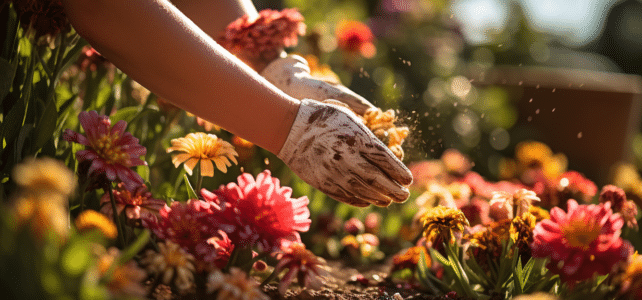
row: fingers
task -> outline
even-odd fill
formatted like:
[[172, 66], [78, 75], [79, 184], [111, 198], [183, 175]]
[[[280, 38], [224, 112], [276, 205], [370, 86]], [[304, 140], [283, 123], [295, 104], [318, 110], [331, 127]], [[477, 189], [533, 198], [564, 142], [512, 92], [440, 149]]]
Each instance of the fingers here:
[[365, 159], [383, 171], [386, 175], [402, 185], [406, 186], [411, 184], [413, 180], [412, 174], [409, 170], [400, 160], [395, 157], [393, 153], [379, 142], [373, 140], [371, 144], [367, 144], [360, 153]]
[[325, 193], [325, 194], [338, 201], [357, 207], [366, 207], [370, 205], [370, 202], [360, 199], [344, 191], [340, 193], [334, 193], [327, 191], [321, 191]]
[[346, 104], [359, 115], [363, 115], [369, 108], [374, 108], [375, 106], [365, 99], [348, 88], [342, 85], [332, 85], [328, 83], [324, 83], [331, 87], [327, 89], [327, 94], [325, 99], [334, 99], [342, 102]]

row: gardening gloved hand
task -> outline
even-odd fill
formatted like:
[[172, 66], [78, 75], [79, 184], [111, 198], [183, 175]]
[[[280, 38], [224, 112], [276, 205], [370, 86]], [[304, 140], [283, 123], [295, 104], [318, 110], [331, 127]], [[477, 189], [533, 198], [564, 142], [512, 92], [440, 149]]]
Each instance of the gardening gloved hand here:
[[278, 58], [270, 63], [260, 74], [270, 82], [290, 96], [299, 99], [311, 99], [320, 101], [328, 99], [332, 99], [337, 100], [346, 104], [358, 114], [363, 115], [368, 108], [373, 108], [374, 106], [364, 98], [355, 93], [343, 85], [330, 83], [325, 81], [313, 78], [310, 73], [310, 69], [307, 62], [303, 57], [296, 55], [289, 55], [286, 57]]
[[363, 207], [373, 204], [377, 206], [388, 206], [392, 201], [403, 202], [410, 196], [406, 186], [413, 182], [412, 175], [406, 167], [349, 109], [335, 105], [304, 99], [300, 105], [299, 111], [284, 145], [278, 155], [300, 178], [334, 199], [354, 206]]

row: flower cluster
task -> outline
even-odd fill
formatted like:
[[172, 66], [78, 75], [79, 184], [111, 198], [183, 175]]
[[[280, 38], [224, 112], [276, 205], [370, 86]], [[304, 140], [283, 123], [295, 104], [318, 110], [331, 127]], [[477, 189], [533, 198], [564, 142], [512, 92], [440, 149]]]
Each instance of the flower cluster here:
[[384, 142], [399, 159], [403, 159], [404, 155], [404, 152], [401, 145], [409, 133], [408, 127], [402, 126], [397, 127], [394, 123], [397, 121], [394, 110], [388, 110], [384, 112], [379, 108], [370, 108], [361, 117], [364, 123], [375, 135], [379, 139]]
[[[219, 44], [242, 59], [261, 59], [267, 62], [271, 61], [279, 56], [284, 47], [291, 47], [297, 44], [299, 35], [304, 35], [306, 28], [303, 17], [296, 9], [284, 9], [280, 11], [267, 9], [259, 12], [259, 15], [255, 18], [246, 15], [234, 21], [227, 26], [224, 32], [217, 40]], [[252, 61], [246, 61], [248, 64]]]
[[355, 21], [341, 21], [336, 28], [336, 33], [338, 45], [339, 48], [348, 53], [358, 54], [367, 58], [372, 58], [376, 53], [376, 49], [373, 43], [374, 37], [369, 27], [361, 22]]

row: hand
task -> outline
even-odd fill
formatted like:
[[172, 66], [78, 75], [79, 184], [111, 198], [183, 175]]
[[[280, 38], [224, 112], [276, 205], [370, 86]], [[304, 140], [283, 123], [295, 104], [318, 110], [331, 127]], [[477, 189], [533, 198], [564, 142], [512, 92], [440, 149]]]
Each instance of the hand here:
[[278, 155], [300, 178], [334, 199], [354, 206], [363, 207], [373, 204], [377, 206], [388, 206], [392, 201], [403, 202], [409, 197], [409, 190], [404, 186], [412, 183], [412, 175], [401, 161], [359, 121], [358, 117], [347, 108], [306, 99], [301, 102], [299, 110], [286, 141]]
[[375, 106], [343, 85], [329, 83], [325, 81], [313, 78], [310, 73], [310, 69], [306, 60], [300, 56], [296, 55], [290, 55], [286, 57], [278, 58], [272, 62], [264, 69], [260, 73], [263, 77], [290, 96], [299, 99], [311, 99], [320, 101], [328, 99], [332, 99], [337, 100], [346, 104], [358, 114], [363, 115], [368, 108], [372, 108]]

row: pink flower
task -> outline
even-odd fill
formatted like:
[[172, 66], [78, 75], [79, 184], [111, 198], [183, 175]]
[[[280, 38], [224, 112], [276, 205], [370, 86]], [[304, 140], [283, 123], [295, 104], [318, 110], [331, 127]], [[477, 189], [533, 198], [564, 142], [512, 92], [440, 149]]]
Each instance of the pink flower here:
[[362, 233], [365, 231], [365, 227], [363, 223], [358, 219], [353, 217], [345, 222], [344, 225], [344, 231], [345, 231], [350, 234], [355, 235]]
[[307, 250], [304, 244], [299, 242], [285, 242], [282, 247], [283, 253], [279, 256], [279, 261], [275, 268], [275, 271], [280, 271], [288, 269], [287, 273], [282, 278], [278, 288], [279, 292], [283, 295], [295, 277], [298, 281], [302, 287], [317, 288], [322, 284], [322, 278], [328, 274], [325, 268], [325, 261], [312, 253], [311, 251]]
[[278, 250], [283, 240], [300, 241], [299, 232], [309, 231], [310, 223], [310, 212], [307, 206], [309, 202], [308, 197], [291, 198], [292, 189], [288, 187], [281, 187], [278, 179], [271, 177], [270, 170], [265, 170], [254, 179], [250, 174], [245, 173], [238, 177], [238, 184], [230, 183], [226, 186], [222, 186], [212, 193], [204, 189], [200, 192], [205, 200], [211, 201], [220, 205], [221, 220], [225, 225], [221, 227], [230, 237], [234, 244], [241, 247], [254, 246], [257, 242], [264, 252]]
[[207, 266], [199, 268], [202, 269], [211, 270], [214, 268], [223, 269], [227, 264], [234, 248], [234, 246], [226, 233], [222, 230], [218, 230], [217, 234], [211, 238], [207, 239], [205, 243], [201, 243], [197, 245], [195, 250], [197, 254], [196, 256], [200, 258], [202, 262], [205, 262]]
[[80, 123], [85, 131], [86, 136], [68, 129], [63, 134], [63, 140], [82, 144], [86, 146], [85, 150], [76, 152], [76, 158], [88, 177], [94, 182], [99, 182], [104, 188], [104, 181], [114, 182], [117, 178], [123, 182], [126, 188], [132, 190], [143, 183], [143, 179], [129, 167], [144, 165], [148, 164], [138, 157], [146, 155], [146, 148], [138, 144], [138, 140], [129, 133], [125, 132], [126, 122], [122, 120], [111, 127], [111, 122], [107, 116], [99, 115], [94, 111], [80, 113], [79, 118]]
[[493, 195], [493, 192], [500, 191], [506, 192], [512, 195], [520, 189], [527, 188], [526, 186], [518, 183], [514, 183], [506, 181], [495, 182], [495, 183], [487, 181], [479, 174], [473, 171], [468, 171], [461, 180], [464, 183], [468, 184], [473, 192], [473, 194], [484, 198], [491, 199]]
[[174, 202], [170, 206], [166, 206], [158, 212], [160, 216], [158, 220], [143, 219], [143, 225], [151, 230], [161, 239], [165, 239], [178, 244], [191, 254], [195, 255], [200, 254], [196, 249], [204, 246], [210, 238], [218, 234], [220, 223], [216, 215], [218, 210], [218, 206], [212, 202], [207, 202], [199, 200], [190, 200], [186, 203]]
[[471, 227], [480, 224], [485, 225], [491, 223], [490, 214], [490, 209], [489, 202], [480, 198], [475, 197], [467, 204], [460, 208], [460, 209], [464, 214], [469, 221]]
[[304, 18], [296, 9], [284, 9], [281, 11], [267, 9], [260, 11], [257, 19], [250, 19], [248, 15], [242, 17], [229, 24], [224, 32], [217, 40], [219, 44], [231, 52], [238, 55], [242, 58], [262, 58], [268, 61], [275, 59], [280, 53], [283, 47], [288, 47], [295, 46], [298, 42], [298, 36], [305, 34], [306, 27], [303, 22]]
[[[120, 214], [124, 209], [128, 219], [137, 223], [141, 221], [141, 219], [156, 219], [159, 214], [159, 210], [163, 208], [166, 204], [165, 200], [154, 199], [145, 184], [143, 184], [137, 187], [132, 191], [126, 189], [124, 184], [121, 182], [113, 192], [116, 204], [117, 213]], [[110, 199], [109, 194], [105, 193], [101, 199], [101, 212], [106, 215], [112, 217], [113, 215], [113, 211]]]
[[550, 213], [551, 218], [539, 222], [533, 231], [534, 239], [530, 246], [534, 257], [547, 257], [551, 260], [547, 266], [554, 274], [559, 274], [562, 281], [572, 284], [592, 277], [595, 272], [601, 275], [608, 274], [616, 263], [626, 260], [632, 252], [632, 245], [620, 237], [621, 229], [624, 223], [622, 217], [612, 213], [609, 204], [589, 205], [578, 205], [576, 201], [571, 199], [568, 203], [568, 214], [560, 208], [555, 206]]

